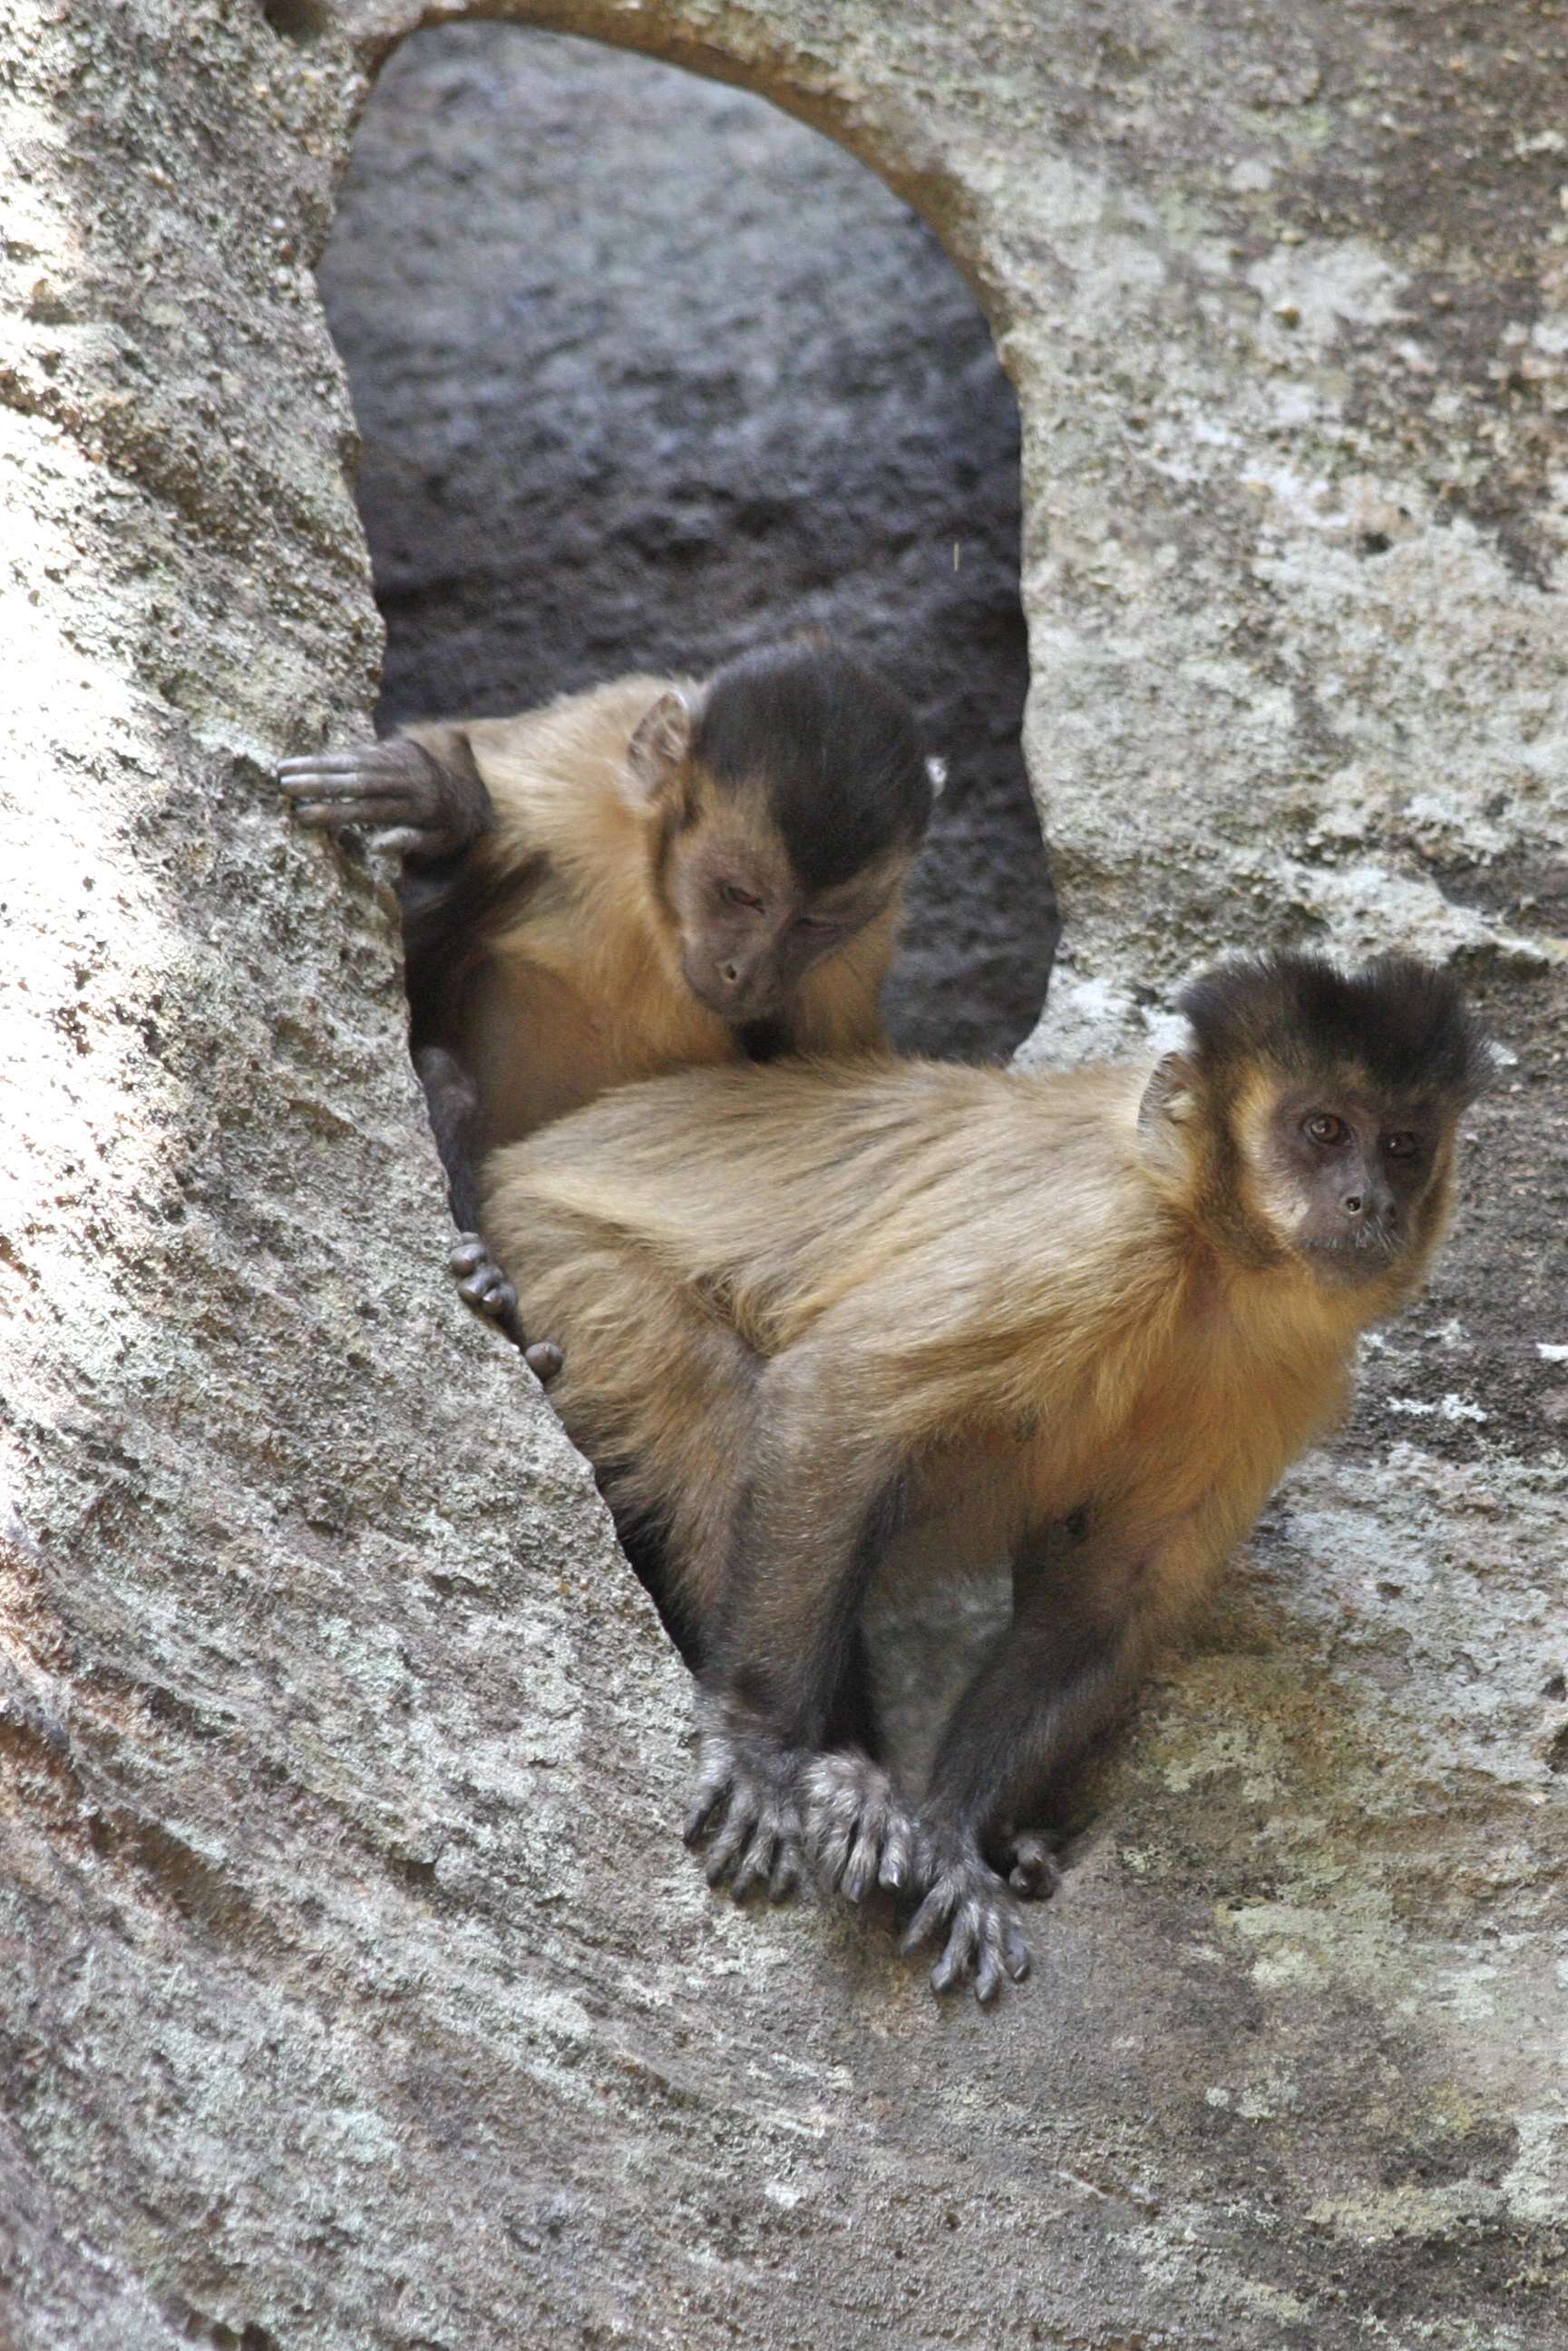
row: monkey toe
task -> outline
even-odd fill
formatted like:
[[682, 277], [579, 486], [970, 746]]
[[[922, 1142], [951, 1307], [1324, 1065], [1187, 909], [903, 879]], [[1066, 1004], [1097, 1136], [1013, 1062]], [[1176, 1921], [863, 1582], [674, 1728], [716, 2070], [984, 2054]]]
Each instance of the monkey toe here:
[[564, 1364], [564, 1353], [555, 1343], [540, 1342], [525, 1346], [523, 1353], [526, 1363], [542, 1385], [548, 1386], [559, 1374]]
[[683, 1821], [683, 1839], [690, 1848], [699, 1844], [727, 1798], [734, 1783], [729, 1752], [706, 1754], [701, 1760], [698, 1779]]
[[517, 1290], [490, 1253], [486, 1245], [476, 1235], [464, 1235], [449, 1253], [448, 1268], [457, 1281], [459, 1294], [467, 1304], [485, 1318], [507, 1327], [515, 1323], [517, 1305]]
[[830, 1886], [857, 1904], [865, 1900], [876, 1886], [894, 1893], [903, 1889], [912, 1876], [915, 1828], [885, 1773], [862, 1755], [833, 1754], [815, 1758], [806, 1776], [802, 1791], [811, 1851], [821, 1874]]
[[766, 1886], [772, 1899], [782, 1899], [798, 1878], [800, 1834], [799, 1820], [788, 1801], [744, 1784], [731, 1791], [724, 1821], [710, 1843], [705, 1860], [705, 1876], [714, 1889], [726, 1886], [738, 1902], [758, 1888]]
[[1002, 1865], [1010, 1889], [1022, 1899], [1030, 1900], [1051, 1899], [1061, 1884], [1061, 1872], [1050, 1841], [1040, 1835], [1028, 1834], [1012, 1837], [1003, 1848]]
[[981, 2005], [993, 2003], [1007, 1980], [1020, 1983], [1030, 1971], [1029, 1949], [1006, 1885], [974, 1851], [961, 1850], [944, 1854], [902, 1941], [907, 1954], [937, 1937], [943, 1943], [930, 1978], [934, 1991], [944, 1995], [970, 1982]]
[[516, 1289], [493, 1261], [486, 1261], [472, 1276], [459, 1283], [459, 1293], [465, 1301], [490, 1319], [499, 1321], [511, 1313], [517, 1304]]
[[800, 1758], [759, 1735], [738, 1737], [722, 1724], [722, 1709], [704, 1705], [709, 1719], [699, 1741], [699, 1775], [683, 1830], [689, 1847], [706, 1846], [703, 1870], [711, 1887], [727, 1886], [737, 1901], [763, 1886], [774, 1902], [786, 1898], [799, 1882], [804, 1855], [804, 1831], [795, 1791]]
[[784, 1901], [799, 1882], [800, 1856], [799, 1828], [795, 1823], [770, 1807], [756, 1824], [730, 1879], [730, 1890], [735, 1900], [741, 1901], [758, 1890], [765, 1889], [771, 1902]]

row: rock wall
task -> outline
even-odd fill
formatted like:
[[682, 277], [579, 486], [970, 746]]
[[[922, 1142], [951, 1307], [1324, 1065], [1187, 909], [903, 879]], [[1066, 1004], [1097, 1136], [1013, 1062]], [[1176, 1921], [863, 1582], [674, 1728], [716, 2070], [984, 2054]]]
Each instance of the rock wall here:
[[1036, 1977], [998, 2015], [939, 2011], [877, 1932], [812, 1907], [744, 1918], [710, 1903], [675, 1842], [685, 1695], [569, 1447], [511, 1362], [456, 1314], [434, 1264], [440, 1193], [402, 1057], [384, 877], [281, 830], [267, 770], [282, 747], [370, 718], [378, 632], [344, 466], [350, 411], [310, 274], [370, 75], [417, 14], [396, 0], [67, 8], [1, 0], [8, 173], [0, 421], [22, 528], [8, 538], [2, 878], [6, 929], [0, 1780], [0, 2331], [25, 2351], [629, 2344], [1199, 2346], [1541, 2351], [1561, 2340], [1563, 2274], [1563, 1286], [1562, 516], [1552, 455], [1564, 349], [1561, 18], [1530, 5], [1128, 7], [926, 0], [562, 0], [533, 21], [622, 41], [766, 93], [844, 141], [924, 213], [984, 300], [1023, 412], [1031, 760], [1065, 893], [1067, 954], [1042, 1049], [1134, 1031], [1189, 963], [1241, 935], [1423, 943], [1463, 957], [1514, 1062], [1476, 1124], [1462, 1227], [1432, 1297], [1373, 1352], [1355, 1422], [1280, 1495], [1204, 1639], [1154, 1690], [1079, 1865], [1035, 1931]]

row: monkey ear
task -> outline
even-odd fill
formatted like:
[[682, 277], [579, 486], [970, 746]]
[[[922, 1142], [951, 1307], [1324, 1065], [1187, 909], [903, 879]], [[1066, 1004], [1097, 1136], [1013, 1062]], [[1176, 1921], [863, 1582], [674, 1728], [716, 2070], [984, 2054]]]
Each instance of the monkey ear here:
[[652, 803], [657, 799], [688, 757], [693, 731], [693, 710], [684, 695], [674, 689], [659, 696], [643, 715], [631, 737], [627, 758], [628, 793], [635, 801]]
[[1162, 1057], [1148, 1080], [1138, 1108], [1137, 1123], [1141, 1134], [1152, 1135], [1164, 1122], [1178, 1126], [1189, 1121], [1197, 1106], [1197, 1075], [1194, 1062], [1183, 1052], [1170, 1052]]

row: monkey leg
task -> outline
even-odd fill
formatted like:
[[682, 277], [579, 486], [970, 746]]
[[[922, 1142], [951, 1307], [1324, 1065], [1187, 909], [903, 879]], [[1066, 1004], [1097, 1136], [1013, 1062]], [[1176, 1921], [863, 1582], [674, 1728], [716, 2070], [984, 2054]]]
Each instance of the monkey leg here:
[[846, 1399], [833, 1393], [832, 1365], [843, 1366], [843, 1350], [831, 1339], [800, 1346], [766, 1368], [758, 1388], [752, 1467], [737, 1513], [725, 1568], [718, 1635], [706, 1678], [709, 1724], [703, 1777], [688, 1829], [695, 1840], [708, 1834], [720, 1793], [728, 1809], [707, 1854], [710, 1881], [756, 1875], [754, 1824], [792, 1804], [822, 1874], [833, 1887], [858, 1900], [877, 1886], [896, 1889], [909, 1878], [914, 1823], [868, 1750], [875, 1736], [866, 1686], [860, 1606], [892, 1527], [897, 1499], [897, 1478], [860, 1434]]
[[846, 1648], [844, 1663], [825, 1735], [826, 1752], [808, 1765], [802, 1787], [812, 1857], [818, 1873], [831, 1889], [859, 1904], [879, 1887], [897, 1891], [912, 1874], [914, 1823], [880, 1764], [882, 1743], [872, 1689], [869, 1651], [862, 1630], [857, 1625]]
[[699, 1739], [697, 1780], [684, 1823], [684, 1838], [692, 1848], [706, 1845], [704, 1871], [710, 1886], [727, 1886], [737, 1901], [763, 1885], [772, 1901], [783, 1900], [799, 1884], [804, 1858], [805, 1821], [800, 1799], [798, 1761], [747, 1714], [713, 1691], [703, 1691], [698, 1699]]
[[422, 1047], [413, 1057], [447, 1183], [449, 1205], [460, 1235], [447, 1259], [464, 1301], [513, 1340], [541, 1383], [548, 1384], [559, 1372], [563, 1359], [559, 1348], [550, 1342], [528, 1343], [518, 1314], [517, 1292], [477, 1230], [478, 1194], [476, 1144], [480, 1100], [474, 1081], [454, 1054], [443, 1046]]
[[745, 1343], [684, 1285], [663, 1277], [644, 1255], [537, 1194], [515, 1199], [497, 1190], [488, 1201], [502, 1267], [519, 1292], [519, 1313], [528, 1325], [555, 1332], [566, 1361], [550, 1395], [569, 1435], [591, 1463], [628, 1556], [689, 1667], [701, 1675], [714, 1654], [725, 1565], [743, 1469], [751, 1453], [759, 1361]]
[[909, 1950], [936, 1937], [943, 1944], [931, 1978], [939, 1992], [970, 1981], [982, 2003], [995, 1999], [1007, 1975], [1019, 1981], [1028, 1970], [1028, 1950], [1006, 1883], [986, 1857], [999, 1837], [1012, 1867], [1025, 1873], [1050, 1861], [1042, 1840], [1012, 1838], [1007, 1824], [1029, 1813], [1042, 1789], [1084, 1748], [1115, 1710], [1147, 1648], [1146, 1632], [1161, 1578], [1161, 1552], [1109, 1529], [1033, 1580], [1015, 1576], [1015, 1617], [959, 1701], [940, 1744], [919, 1820], [918, 1867], [925, 1896], [904, 1939]]

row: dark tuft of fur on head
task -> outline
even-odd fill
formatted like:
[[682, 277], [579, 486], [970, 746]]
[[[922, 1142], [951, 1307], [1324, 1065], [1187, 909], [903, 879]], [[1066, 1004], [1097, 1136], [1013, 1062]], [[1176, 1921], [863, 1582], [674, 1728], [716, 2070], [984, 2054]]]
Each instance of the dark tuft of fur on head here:
[[1177, 1001], [1193, 1028], [1200, 1066], [1218, 1073], [1262, 1062], [1287, 1079], [1305, 1078], [1327, 1063], [1350, 1062], [1364, 1070], [1374, 1083], [1396, 1099], [1436, 1098], [1458, 1106], [1482, 1092], [1493, 1074], [1490, 1052], [1454, 977], [1446, 969], [1415, 957], [1389, 954], [1349, 973], [1319, 956], [1281, 951], [1224, 964], [1191, 983]]
[[823, 889], [845, 881], [889, 852], [918, 841], [930, 816], [933, 790], [914, 716], [903, 695], [883, 678], [838, 651], [790, 644], [753, 652], [722, 667], [708, 686], [695, 726], [691, 753], [722, 788], [765, 789], [795, 873], [809, 889]]

